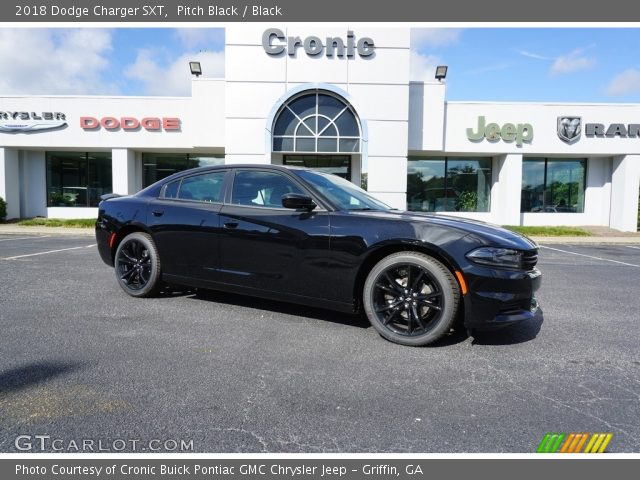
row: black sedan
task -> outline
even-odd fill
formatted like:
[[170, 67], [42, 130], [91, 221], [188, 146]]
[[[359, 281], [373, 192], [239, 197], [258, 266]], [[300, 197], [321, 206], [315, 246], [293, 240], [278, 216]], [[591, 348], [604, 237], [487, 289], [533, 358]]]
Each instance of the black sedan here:
[[536, 307], [534, 295], [542, 280], [536, 267], [537, 247], [530, 239], [499, 227], [471, 220], [394, 210], [339, 176], [311, 170], [276, 166], [228, 165], [181, 171], [131, 196], [106, 195], [101, 203], [95, 232], [102, 260], [115, 268], [117, 282], [127, 294], [137, 297], [152, 297], [165, 284], [207, 288], [321, 307], [352, 313], [363, 310], [374, 328], [386, 339], [402, 344], [417, 346], [432, 343], [460, 323], [471, 331], [512, 324], [532, 318]]

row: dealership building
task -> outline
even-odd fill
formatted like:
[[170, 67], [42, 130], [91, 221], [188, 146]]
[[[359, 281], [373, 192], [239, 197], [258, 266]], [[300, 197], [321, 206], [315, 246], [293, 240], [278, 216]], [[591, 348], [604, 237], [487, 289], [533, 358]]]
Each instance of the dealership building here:
[[192, 167], [216, 164], [280, 164], [305, 166], [336, 173], [359, 185], [366, 174], [367, 190], [394, 208], [473, 218], [507, 225], [597, 225], [636, 232], [640, 175], [640, 104], [583, 104], [446, 101], [446, 80], [410, 81], [410, 28], [329, 27], [308, 25], [300, 26], [230, 26], [225, 29], [225, 78], [193, 77], [191, 97], [55, 96], [0, 96], [0, 194], [8, 203], [8, 218], [42, 216], [60, 218], [96, 217], [100, 194], [110, 193], [131, 194], [177, 171]]

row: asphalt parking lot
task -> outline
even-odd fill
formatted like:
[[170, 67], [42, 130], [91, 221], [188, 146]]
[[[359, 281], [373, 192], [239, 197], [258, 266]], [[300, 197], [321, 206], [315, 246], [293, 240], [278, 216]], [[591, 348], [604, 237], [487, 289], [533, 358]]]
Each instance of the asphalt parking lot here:
[[[532, 323], [474, 338], [457, 333], [435, 347], [409, 348], [389, 343], [377, 335], [364, 319], [334, 312], [217, 293], [169, 292], [159, 299], [131, 299], [118, 288], [112, 270], [100, 261], [92, 237], [0, 235], [0, 452], [16, 452], [16, 436], [46, 435], [62, 449], [90, 440], [116, 451], [127, 441], [126, 450], [149, 451], [180, 451], [180, 440], [197, 452], [533, 452], [546, 432], [613, 432], [610, 452], [639, 452], [640, 440], [640, 247], [623, 245], [605, 246], [548, 245], [542, 247], [539, 266], [545, 276], [538, 297], [542, 310]], [[28, 451], [41, 451], [39, 440]]]

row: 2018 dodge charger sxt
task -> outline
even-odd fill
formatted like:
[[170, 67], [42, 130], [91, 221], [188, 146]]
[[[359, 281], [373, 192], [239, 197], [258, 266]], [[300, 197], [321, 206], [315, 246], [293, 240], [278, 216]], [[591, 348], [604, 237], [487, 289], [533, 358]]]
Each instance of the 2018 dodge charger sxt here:
[[374, 328], [385, 338], [404, 345], [427, 345], [451, 330], [457, 317], [472, 331], [524, 321], [534, 316], [534, 294], [542, 280], [536, 267], [537, 247], [530, 239], [499, 227], [471, 220], [394, 210], [341, 177], [312, 170], [268, 165], [261, 166], [229, 165], [189, 170], [172, 175], [131, 196], [106, 195], [100, 204], [96, 233], [100, 255], [107, 264], [115, 267], [116, 279], [124, 291], [135, 298], [155, 295], [163, 283], [214, 289], [351, 312], [363, 309]]

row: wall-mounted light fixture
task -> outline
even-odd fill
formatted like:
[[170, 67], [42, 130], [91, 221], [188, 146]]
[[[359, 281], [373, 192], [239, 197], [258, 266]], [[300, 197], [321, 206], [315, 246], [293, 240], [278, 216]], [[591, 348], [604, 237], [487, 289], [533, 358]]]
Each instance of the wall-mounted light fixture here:
[[190, 62], [189, 63], [191, 74], [196, 76], [197, 77], [201, 75], [202, 71], [200, 62], [194, 62]]

